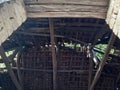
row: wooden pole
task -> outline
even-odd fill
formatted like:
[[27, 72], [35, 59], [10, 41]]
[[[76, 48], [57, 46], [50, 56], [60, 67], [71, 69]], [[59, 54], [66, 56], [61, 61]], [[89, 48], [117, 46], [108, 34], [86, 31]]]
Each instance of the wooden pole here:
[[109, 41], [107, 48], [103, 57], [100, 64], [98, 69], [96, 73], [90, 88], [90, 90], [93, 90], [95, 85], [97, 82], [101, 74], [103, 68], [108, 57], [109, 57], [109, 53], [114, 43], [116, 37], [114, 33], [112, 33], [112, 34]]
[[9, 62], [9, 60], [6, 55], [3, 47], [1, 45], [0, 47], [0, 54], [3, 59], [3, 61], [5, 64], [9, 74], [10, 74], [10, 76], [17, 89], [18, 90], [22, 90], [22, 89], [13, 71]]
[[22, 47], [18, 53], [16, 65], [17, 69], [18, 67], [17, 72], [19, 81], [22, 89], [23, 89], [22, 78], [20, 67], [19, 62], [22, 51]]
[[49, 19], [49, 20], [50, 34], [51, 41], [52, 51], [52, 55], [53, 69], [53, 90], [57, 90], [57, 62], [56, 57], [55, 46], [54, 33], [54, 28], [53, 21], [50, 17]]
[[93, 60], [92, 50], [90, 48], [91, 56], [89, 59], [89, 65], [90, 63], [89, 67], [89, 71], [88, 84], [88, 90], [90, 90], [91, 83], [92, 79], [93, 65], [93, 61], [92, 58]]

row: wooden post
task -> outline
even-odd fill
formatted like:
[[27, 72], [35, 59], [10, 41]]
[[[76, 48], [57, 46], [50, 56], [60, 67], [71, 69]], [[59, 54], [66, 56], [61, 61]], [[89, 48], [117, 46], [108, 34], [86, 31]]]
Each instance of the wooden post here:
[[18, 53], [16, 66], [17, 68], [18, 79], [20, 83], [22, 89], [23, 89], [22, 78], [20, 67], [19, 62], [22, 51], [22, 47]]
[[90, 90], [93, 90], [95, 85], [97, 82], [101, 74], [103, 68], [108, 57], [109, 57], [109, 53], [114, 43], [115, 39], [115, 37], [116, 37], [114, 33], [112, 33], [112, 34], [109, 41], [107, 48], [103, 57], [100, 64], [98, 69], [96, 73], [93, 81], [91, 85]]
[[9, 73], [11, 78], [17, 89], [18, 90], [22, 90], [22, 89], [13, 71], [10, 65], [9, 60], [6, 55], [4, 50], [2, 46], [0, 46], [0, 54], [3, 59], [3, 63], [4, 62]]
[[50, 34], [51, 41], [52, 51], [52, 55], [53, 69], [53, 90], [57, 90], [57, 64], [56, 57], [55, 46], [54, 33], [54, 28], [53, 21], [50, 17], [49, 19], [49, 20]]
[[89, 68], [89, 72], [88, 83], [88, 90], [90, 90], [91, 83], [92, 79], [92, 75], [93, 67], [93, 59], [92, 61], [93, 57], [92, 59], [93, 54], [92, 56], [92, 50], [90, 48], [91, 56], [89, 59], [89, 64], [90, 64]]

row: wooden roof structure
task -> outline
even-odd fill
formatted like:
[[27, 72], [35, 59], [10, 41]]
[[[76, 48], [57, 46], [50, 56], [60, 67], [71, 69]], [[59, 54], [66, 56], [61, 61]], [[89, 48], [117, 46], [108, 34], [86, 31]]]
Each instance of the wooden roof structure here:
[[[80, 0], [82, 1], [76, 0], [49, 0], [51, 1], [45, 0], [12, 0], [10, 1], [2, 4], [2, 7], [0, 7], [0, 15], [2, 18], [0, 17], [0, 34], [2, 46], [0, 46], [0, 53], [3, 59], [3, 61], [6, 65], [12, 79], [14, 83], [18, 90], [23, 90], [23, 88], [21, 84], [21, 81], [18, 81], [15, 75], [9, 62], [11, 58], [7, 57], [4, 52], [11, 49], [11, 48], [15, 48], [16, 50], [17, 51], [13, 54], [17, 54], [17, 52], [21, 50], [19, 47], [25, 46], [29, 47], [34, 46], [40, 46], [51, 45], [51, 52], [53, 68], [53, 77], [52, 75], [53, 83], [53, 90], [57, 90], [57, 65], [56, 50], [54, 46], [59, 43], [80, 43], [82, 46], [90, 44], [93, 50], [94, 45], [98, 44], [99, 43], [104, 43], [108, 44], [108, 46], [100, 63], [94, 77], [93, 81], [91, 81], [92, 79], [92, 61], [89, 69], [88, 90], [93, 90], [101, 74], [107, 59], [108, 59], [111, 48], [115, 47], [115, 49], [120, 49], [118, 44], [120, 43], [119, 39], [120, 27], [119, 23], [120, 17], [119, 12], [120, 0]], [[119, 70], [117, 74], [118, 76], [118, 81], [119, 79]], [[5, 37], [3, 37], [3, 34], [5, 34]], [[118, 67], [118, 65], [117, 65], [113, 67]], [[116, 56], [119, 58], [119, 55]], [[92, 58], [89, 59], [92, 60]], [[19, 66], [18, 69], [19, 71]]]

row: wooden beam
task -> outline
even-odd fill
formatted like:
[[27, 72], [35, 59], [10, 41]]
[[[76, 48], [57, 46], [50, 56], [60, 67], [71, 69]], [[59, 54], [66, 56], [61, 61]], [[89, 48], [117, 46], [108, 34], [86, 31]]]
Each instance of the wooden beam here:
[[[80, 22], [72, 22], [74, 23], [68, 22], [59, 22], [59, 19], [58, 21], [56, 20], [54, 25], [56, 28], [60, 28], [56, 26], [79, 26], [77, 27], [83, 26], [81, 27], [85, 26], [84, 27], [90, 26], [95, 27], [104, 27], [105, 25], [98, 23], [94, 22], [96, 23], [83, 22], [78, 21]], [[33, 21], [35, 22], [31, 21], [27, 21], [26, 24], [30, 24], [30, 25], [34, 24], [39, 25], [48, 25], [48, 22], [38, 21]], [[44, 30], [48, 28], [41, 28], [39, 27], [39, 28], [36, 29], [39, 29], [40, 28], [40, 29], [40, 30]], [[99, 20], [99, 19], [98, 18], [98, 20]], [[31, 28], [30, 27], [30, 29], [31, 29]], [[33, 28], [32, 27], [32, 29], [33, 29]]]
[[109, 0], [91, 0], [93, 1], [89, 0], [79, 0], [81, 1], [77, 0], [24, 0], [25, 4], [29, 5], [32, 4], [56, 4], [54, 5], [58, 4], [71, 5], [87, 5], [100, 6], [108, 6]]
[[[88, 90], [90, 90], [91, 82], [92, 82], [92, 78], [93, 66], [93, 60], [92, 49], [90, 49], [91, 55], [91, 57], [89, 59], [89, 65], [90, 63], [89, 67], [89, 71], [88, 84]], [[91, 46], [91, 48], [92, 48], [92, 47]]]
[[[104, 31], [108, 31], [110, 30], [106, 28], [106, 29], [100, 26], [95, 25], [97, 26], [72, 26], [72, 24], [70, 28], [70, 26], [65, 27], [67, 26], [58, 26], [53, 29], [57, 30], [55, 31], [62, 32], [60, 31], [65, 32], [71, 31], [69, 32], [73, 31], [71, 32], [88, 32], [86, 31], [90, 32], [93, 32], [97, 30], [101, 30], [101, 32]], [[24, 29], [24, 31], [33, 32], [40, 32], [38, 33], [43, 32], [49, 33], [49, 27], [43, 27], [45, 28], [37, 27], [32, 27]], [[15, 31], [17, 32], [21, 31], [19, 30], [20, 31]], [[91, 27], [91, 28], [90, 29], [90, 27]], [[97, 29], [94, 29], [95, 28]]]
[[[24, 32], [15, 32], [18, 34], [28, 35], [33, 36], [39, 36], [46, 37], [50, 37], [50, 35], [48, 34], [42, 34], [38, 33], [40, 34], [36, 33]], [[62, 38], [67, 38], [67, 39], [75, 41], [83, 44], [88, 44], [85, 42], [81, 41], [74, 38], [68, 37], [69, 36], [58, 35], [54, 35], [54, 37], [55, 37], [59, 38], [57, 37]]]
[[[32, 73], [32, 71], [45, 72], [53, 72], [53, 70], [48, 69], [50, 70], [39, 69], [35, 69], [23, 68], [22, 67], [18, 69], [22, 70], [20, 71], [31, 71]], [[58, 70], [56, 71], [60, 73], [71, 72], [84, 73], [86, 73], [87, 75], [88, 70]], [[12, 67], [12, 69], [17, 70], [18, 68], [19, 67]]]
[[106, 13], [104, 12], [98, 13], [100, 12], [93, 12], [95, 13], [91, 12], [27, 12], [27, 17], [30, 18], [49, 18], [47, 17], [54, 18], [87, 18], [85, 17], [90, 18], [98, 18], [105, 19], [106, 17], [106, 15], [107, 11]]
[[87, 13], [91, 12], [106, 13], [107, 13], [107, 7], [96, 6], [92, 6], [88, 5], [89, 6], [81, 5], [61, 5], [63, 4], [59, 5], [51, 5], [47, 4], [47, 5], [42, 4], [44, 5], [38, 4], [40, 5], [35, 4], [37, 5], [26, 5], [26, 8], [27, 12], [89, 12]]
[[106, 14], [108, 9], [109, 0], [91, 0], [93, 1], [87, 0], [73, 0], [75, 1], [71, 0], [25, 0], [25, 2], [27, 14], [28, 17], [37, 18], [37, 17], [42, 18], [48, 17], [50, 18], [54, 18], [61, 17], [59, 18], [65, 17], [69, 18], [82, 17], [101, 18], [105, 19], [106, 18]]
[[0, 46], [0, 54], [3, 59], [3, 63], [4, 62], [9, 73], [11, 78], [17, 89], [18, 90], [22, 90], [22, 89], [15, 75], [9, 62], [9, 59], [8, 59], [2, 46]]
[[18, 53], [16, 66], [17, 68], [17, 72], [19, 81], [22, 88], [23, 89], [22, 77], [20, 67], [19, 62], [22, 51], [22, 48], [21, 48]]
[[56, 57], [55, 46], [54, 33], [54, 28], [53, 21], [50, 17], [49, 19], [49, 20], [50, 34], [51, 41], [52, 51], [52, 55], [53, 69], [53, 90], [57, 90], [57, 62]]
[[116, 37], [114, 33], [112, 33], [111, 37], [108, 44], [107, 48], [103, 57], [100, 64], [98, 69], [93, 80], [91, 85], [90, 90], [93, 90], [95, 85], [96, 85], [97, 82], [101, 74], [103, 68], [108, 57], [111, 49], [114, 43]]

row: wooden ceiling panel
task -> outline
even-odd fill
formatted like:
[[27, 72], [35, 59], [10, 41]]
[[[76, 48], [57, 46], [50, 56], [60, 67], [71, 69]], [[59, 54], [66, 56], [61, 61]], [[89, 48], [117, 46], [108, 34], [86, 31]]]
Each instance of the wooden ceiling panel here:
[[93, 5], [97, 6], [95, 5], [102, 6], [107, 6], [109, 1], [110, 0], [24, 0], [25, 2], [25, 4], [70, 4], [74, 5], [72, 4], [81, 5], [79, 4], [88, 5]]
[[89, 0], [24, 0], [26, 7], [26, 9], [28, 13], [28, 17], [34, 18], [38, 18], [39, 16], [39, 18], [43, 17], [41, 18], [54, 17], [54, 18], [61, 17], [68, 17], [72, 18], [77, 17], [83, 17], [87, 18], [85, 17], [100, 18], [105, 19], [106, 17], [107, 10], [108, 8], [109, 0], [91, 0], [93, 1]]

